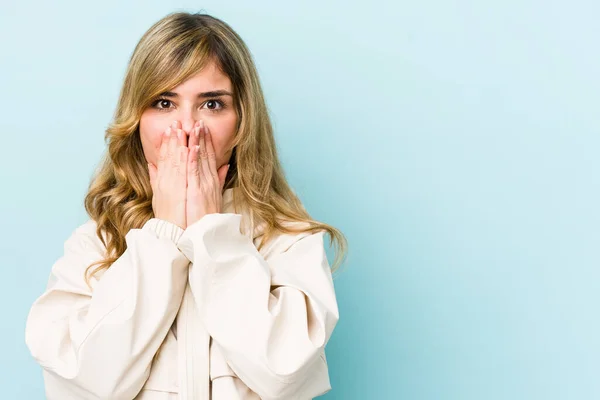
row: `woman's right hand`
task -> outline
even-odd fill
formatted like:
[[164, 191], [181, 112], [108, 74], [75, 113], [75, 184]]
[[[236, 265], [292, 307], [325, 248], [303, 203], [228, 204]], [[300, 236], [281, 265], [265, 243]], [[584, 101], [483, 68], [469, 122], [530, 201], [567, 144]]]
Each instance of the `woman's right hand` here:
[[155, 217], [175, 224], [185, 230], [186, 226], [186, 197], [188, 148], [186, 144], [186, 136], [178, 122], [174, 122], [162, 134], [157, 165], [148, 162], [150, 182], [153, 191], [152, 206]]

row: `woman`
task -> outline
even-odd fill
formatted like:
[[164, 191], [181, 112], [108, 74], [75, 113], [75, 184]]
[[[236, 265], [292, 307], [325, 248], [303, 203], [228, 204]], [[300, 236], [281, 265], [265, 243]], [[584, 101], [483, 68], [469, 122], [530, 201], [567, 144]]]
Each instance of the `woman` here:
[[[331, 390], [324, 348], [339, 318], [331, 272], [341, 264], [346, 252], [346, 239], [337, 229], [311, 219], [285, 180], [257, 73], [250, 54], [240, 37], [226, 23], [204, 14], [173, 13], [158, 21], [143, 35], [130, 60], [113, 123], [107, 130], [108, 154], [91, 183], [85, 202], [90, 219], [75, 230], [65, 243], [64, 254], [53, 266], [47, 290], [33, 304], [26, 325], [26, 343], [43, 371], [48, 399], [309, 399]], [[330, 270], [324, 247], [324, 233], [336, 241], [337, 257]]]

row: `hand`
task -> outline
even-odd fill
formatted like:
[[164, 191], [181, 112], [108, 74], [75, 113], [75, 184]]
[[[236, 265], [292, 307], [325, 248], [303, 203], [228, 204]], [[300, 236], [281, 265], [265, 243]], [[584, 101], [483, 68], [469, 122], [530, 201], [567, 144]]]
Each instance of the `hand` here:
[[186, 171], [188, 159], [188, 148], [185, 143], [185, 135], [178, 123], [174, 122], [162, 135], [160, 144], [158, 166], [148, 163], [151, 187], [153, 191], [152, 206], [155, 217], [175, 224], [185, 230], [186, 226]]
[[203, 121], [198, 121], [190, 134], [188, 148], [189, 146], [186, 207], [187, 205], [186, 219], [188, 226], [201, 219], [204, 215], [212, 213], [220, 213], [222, 209], [222, 193], [226, 176], [229, 168], [229, 164], [224, 165], [217, 170], [216, 160], [216, 156], [209, 129], [204, 125]]

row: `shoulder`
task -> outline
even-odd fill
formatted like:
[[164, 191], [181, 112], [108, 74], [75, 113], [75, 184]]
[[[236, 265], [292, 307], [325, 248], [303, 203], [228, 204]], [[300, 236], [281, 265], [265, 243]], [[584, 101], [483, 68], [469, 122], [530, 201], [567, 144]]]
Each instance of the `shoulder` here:
[[[260, 252], [266, 257], [287, 252], [294, 247], [308, 245], [319, 250], [324, 249], [324, 231], [313, 232], [309, 231], [309, 224], [304, 222], [285, 222], [283, 225], [288, 228], [299, 231], [297, 232], [274, 232], [269, 241], [264, 244]], [[264, 237], [261, 235], [257, 237], [259, 241]], [[264, 229], [260, 231], [264, 233]]]
[[57, 284], [70, 287], [82, 293], [88, 293], [84, 278], [86, 269], [89, 265], [98, 261], [104, 258], [104, 247], [102, 243], [96, 235], [96, 224], [94, 220], [89, 219], [74, 228], [64, 242], [63, 249], [63, 254], [53, 263], [50, 274], [47, 287], [49, 289]]
[[73, 232], [73, 235], [84, 236], [94, 236], [97, 228], [97, 223], [93, 219], [89, 218], [81, 224], [76, 227]]
[[102, 251], [104, 247], [101, 240], [97, 235], [97, 223], [92, 219], [87, 219], [86, 221], [74, 228], [71, 234], [67, 239], [64, 246], [71, 246], [71, 248], [81, 247], [83, 249]]
[[71, 264], [84, 264], [88, 265], [98, 261], [104, 259], [106, 254], [106, 249], [96, 232], [98, 224], [92, 219], [88, 219], [74, 228], [71, 233], [64, 242], [63, 258]]

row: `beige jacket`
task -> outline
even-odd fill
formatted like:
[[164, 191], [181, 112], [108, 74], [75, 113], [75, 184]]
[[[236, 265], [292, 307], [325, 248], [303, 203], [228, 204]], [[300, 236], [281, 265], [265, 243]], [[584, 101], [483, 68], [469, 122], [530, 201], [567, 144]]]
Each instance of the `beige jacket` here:
[[26, 343], [36, 361], [42, 366], [47, 398], [51, 400], [81, 399], [160, 400], [310, 399], [331, 390], [324, 348], [339, 318], [332, 278], [325, 251], [323, 232], [312, 234], [280, 235], [258, 252], [256, 247], [261, 228], [255, 230], [252, 238], [241, 233], [244, 216], [233, 212], [232, 188], [224, 192], [223, 213], [207, 215], [184, 230], [168, 221], [152, 218], [141, 229], [132, 229], [126, 234], [127, 250], [102, 276], [91, 281], [92, 291], [84, 282], [84, 270], [91, 263], [104, 257], [105, 249], [95, 232], [96, 224], [91, 220], [77, 228], [65, 243], [63, 256], [53, 265], [47, 289], [33, 304], [26, 323]]

